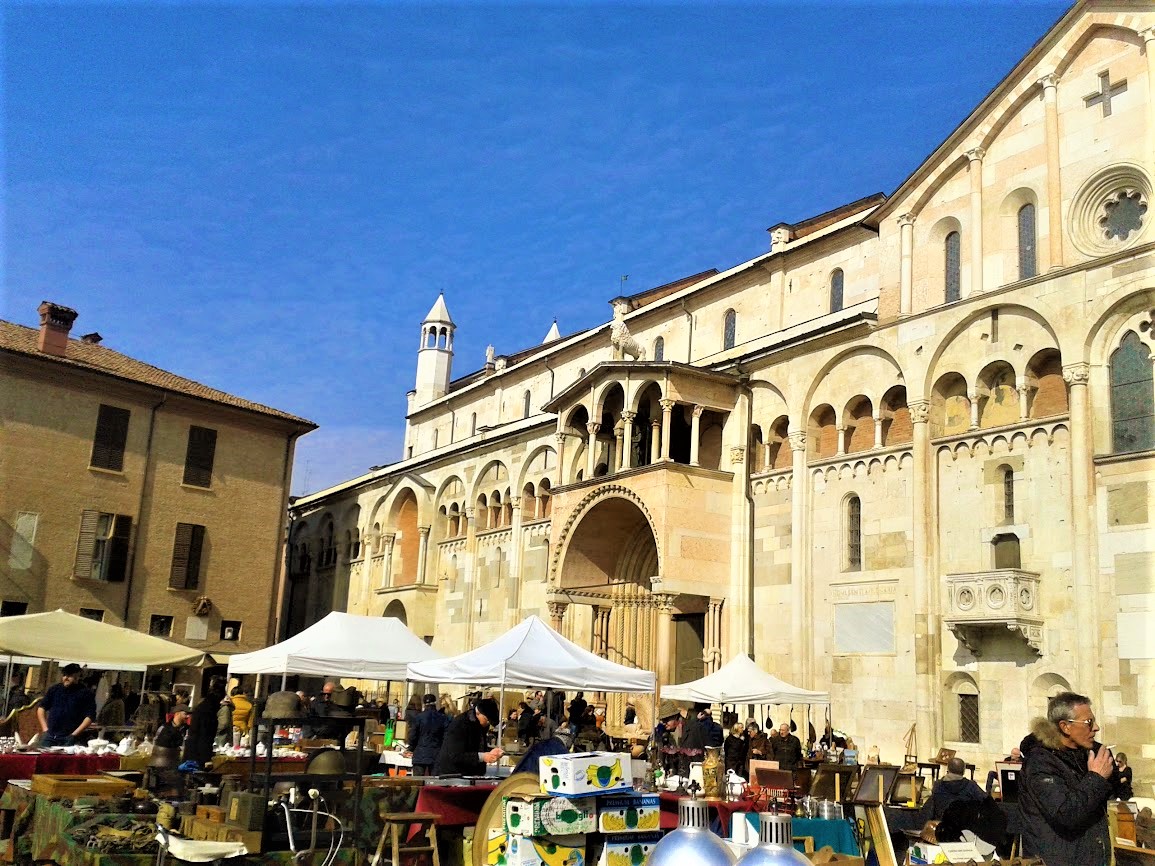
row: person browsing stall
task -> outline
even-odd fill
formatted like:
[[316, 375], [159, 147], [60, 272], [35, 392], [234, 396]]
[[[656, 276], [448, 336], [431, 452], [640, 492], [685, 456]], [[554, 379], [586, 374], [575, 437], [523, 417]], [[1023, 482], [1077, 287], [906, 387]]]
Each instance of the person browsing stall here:
[[1111, 752], [1095, 740], [1099, 728], [1088, 697], [1071, 692], [1063, 692], [1050, 699], [1046, 717], [1035, 722], [1032, 730], [1038, 742], [1026, 756], [1019, 793], [1025, 851], [1039, 857], [1049, 866], [1106, 866], [1112, 861], [1112, 845], [1107, 816], [1107, 802], [1118, 795], [1120, 785], [1117, 769]]
[[415, 718], [408, 730], [408, 741], [411, 748], [409, 755], [412, 759], [414, 776], [430, 776], [441, 749], [450, 720], [437, 706], [437, 697], [432, 694], [425, 694], [423, 700], [423, 709]]
[[48, 747], [74, 745], [78, 737], [91, 725], [96, 715], [95, 698], [92, 691], [80, 683], [81, 667], [73, 662], [61, 669], [61, 682], [50, 688], [37, 708], [37, 715], [43, 735], [43, 744]]
[[487, 730], [499, 716], [499, 709], [495, 700], [491, 698], [481, 698], [467, 711], [454, 718], [446, 730], [444, 740], [435, 764], [435, 774], [484, 775], [486, 765], [496, 763], [504, 753], [500, 747], [485, 750]]
[[803, 755], [801, 743], [798, 737], [791, 733], [789, 724], [784, 722], [778, 727], [778, 735], [771, 741], [772, 759], [777, 761], [781, 770], [792, 770], [801, 766]]

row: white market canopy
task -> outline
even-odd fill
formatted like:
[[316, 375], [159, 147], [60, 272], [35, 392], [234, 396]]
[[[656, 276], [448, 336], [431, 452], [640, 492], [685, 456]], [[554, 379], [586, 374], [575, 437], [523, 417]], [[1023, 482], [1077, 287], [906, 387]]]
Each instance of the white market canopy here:
[[282, 642], [258, 651], [232, 656], [228, 661], [229, 673], [282, 674], [300, 674], [404, 682], [408, 663], [441, 659], [440, 655], [396, 618], [364, 616], [333, 611], [311, 626]]
[[568, 640], [535, 616], [530, 616], [520, 624], [494, 640], [470, 652], [438, 661], [409, 665], [409, 679], [433, 683], [524, 687], [529, 688], [641, 693], [653, 692], [657, 684], [654, 673], [617, 664], [604, 659]]
[[81, 663], [94, 667], [124, 670], [143, 670], [145, 666], [195, 663], [203, 658], [205, 652], [140, 632], [81, 617], [58, 609], [54, 611], [0, 618], [0, 651], [6, 655], [32, 657], [38, 659]]
[[704, 703], [747, 704], [829, 704], [829, 693], [802, 689], [786, 683], [761, 669], [746, 655], [740, 653], [714, 673], [694, 681], [662, 687], [660, 695], [664, 699]]

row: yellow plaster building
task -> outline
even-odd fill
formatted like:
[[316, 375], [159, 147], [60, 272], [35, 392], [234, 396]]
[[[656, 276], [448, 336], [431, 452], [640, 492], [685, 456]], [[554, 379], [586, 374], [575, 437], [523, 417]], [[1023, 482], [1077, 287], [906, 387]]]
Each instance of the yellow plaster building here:
[[446, 653], [477, 646], [533, 612], [610, 659], [655, 669], [665, 683], [707, 674], [739, 651], [799, 686], [831, 690], [834, 722], [896, 761], [914, 721], [921, 757], [945, 745], [986, 764], [1016, 745], [1052, 693], [1070, 687], [1091, 695], [1109, 741], [1132, 753], [1138, 779], [1155, 776], [1155, 534], [1152, 523], [1155, 435], [1152, 363], [1155, 293], [1155, 219], [1149, 209], [1155, 175], [1155, 8], [1149, 2], [1079, 1], [892, 196], [876, 195], [799, 223], [773, 226], [769, 253], [720, 273], [712, 271], [613, 302], [612, 321], [509, 356], [493, 354], [481, 371], [451, 379], [455, 324], [440, 297], [422, 326], [403, 460], [295, 502], [290, 533], [290, 608], [297, 628], [334, 606], [357, 612], [397, 614]]
[[310, 421], [209, 388], [101, 346], [99, 334], [69, 338], [76, 311], [46, 302], [40, 306], [40, 330], [0, 320], [0, 598], [3, 616], [57, 609], [144, 631], [218, 654], [255, 650], [271, 643], [276, 632], [285, 514], [296, 437], [316, 428]]

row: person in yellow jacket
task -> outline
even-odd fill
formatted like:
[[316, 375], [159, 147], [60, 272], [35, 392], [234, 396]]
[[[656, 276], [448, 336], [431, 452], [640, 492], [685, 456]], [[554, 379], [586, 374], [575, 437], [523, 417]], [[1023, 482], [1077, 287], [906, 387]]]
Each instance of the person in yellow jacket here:
[[233, 712], [232, 721], [234, 730], [241, 736], [247, 734], [251, 725], [253, 713], [253, 703], [245, 694], [243, 688], [239, 686], [232, 689], [231, 698], [233, 706]]

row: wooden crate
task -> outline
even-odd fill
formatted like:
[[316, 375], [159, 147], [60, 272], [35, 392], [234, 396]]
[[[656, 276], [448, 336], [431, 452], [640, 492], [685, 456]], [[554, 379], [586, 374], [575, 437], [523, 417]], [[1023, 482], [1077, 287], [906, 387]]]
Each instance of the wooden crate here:
[[123, 795], [134, 790], [136, 786], [133, 782], [102, 775], [34, 774], [31, 780], [31, 792], [55, 798], [73, 798], [84, 796], [110, 797]]
[[201, 818], [217, 823], [223, 823], [225, 819], [225, 811], [223, 807], [212, 805], [198, 805], [196, 811], [196, 817]]

